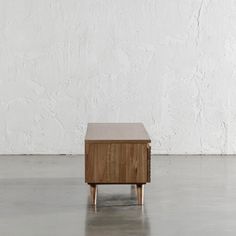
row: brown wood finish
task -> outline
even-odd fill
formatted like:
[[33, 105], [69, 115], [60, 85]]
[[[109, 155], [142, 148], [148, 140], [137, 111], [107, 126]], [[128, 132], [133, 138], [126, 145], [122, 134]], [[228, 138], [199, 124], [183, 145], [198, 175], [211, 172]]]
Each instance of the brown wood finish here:
[[110, 143], [113, 142], [118, 143], [122, 142], [123, 143], [131, 142], [138, 143], [147, 143], [151, 142], [151, 141], [142, 123], [88, 123], [87, 131], [85, 139], [86, 144], [87, 143], [93, 143], [97, 142], [99, 143], [106, 142]]
[[96, 204], [97, 189], [97, 184], [136, 184], [137, 188], [137, 194], [138, 204], [143, 204], [143, 184], [150, 182], [151, 170], [151, 148], [149, 144], [151, 141], [142, 123], [89, 123], [88, 126], [85, 141], [85, 180], [90, 186], [92, 200], [93, 204]]
[[130, 143], [126, 144], [122, 143], [114, 144], [104, 143], [100, 144], [96, 143], [94, 144], [88, 144], [89, 148], [86, 157], [86, 161], [85, 178], [87, 183], [111, 183], [125, 183], [129, 184], [136, 183], [144, 183], [148, 182], [147, 144], [134, 144]]
[[151, 147], [148, 143], [147, 146], [147, 182], [151, 182]]

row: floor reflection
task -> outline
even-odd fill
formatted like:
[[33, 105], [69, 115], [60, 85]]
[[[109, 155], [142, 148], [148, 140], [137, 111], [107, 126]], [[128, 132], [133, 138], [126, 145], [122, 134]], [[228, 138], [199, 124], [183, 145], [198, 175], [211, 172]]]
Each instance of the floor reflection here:
[[85, 223], [85, 236], [103, 236], [108, 235], [121, 236], [132, 235], [141, 236], [146, 236], [150, 235], [150, 226], [146, 211], [144, 206], [138, 206], [136, 202], [135, 190], [133, 187], [131, 190], [131, 194], [106, 194], [100, 193], [98, 194], [97, 205], [96, 207], [92, 206], [90, 196], [88, 195], [86, 222]]

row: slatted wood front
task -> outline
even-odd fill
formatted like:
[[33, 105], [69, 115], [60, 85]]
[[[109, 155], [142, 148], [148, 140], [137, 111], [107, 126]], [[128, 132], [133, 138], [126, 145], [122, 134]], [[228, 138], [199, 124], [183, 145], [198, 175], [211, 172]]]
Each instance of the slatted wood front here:
[[148, 148], [147, 144], [141, 143], [139, 144], [135, 143], [85, 143], [85, 151], [86, 155], [85, 160], [85, 181], [88, 183], [124, 183], [144, 183], [149, 182], [149, 173], [148, 152]]

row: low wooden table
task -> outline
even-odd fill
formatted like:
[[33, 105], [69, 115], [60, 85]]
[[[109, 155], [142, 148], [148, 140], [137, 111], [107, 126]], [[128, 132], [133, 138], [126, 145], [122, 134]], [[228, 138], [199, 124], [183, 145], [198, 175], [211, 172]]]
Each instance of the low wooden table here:
[[91, 192], [92, 202], [95, 206], [97, 195], [97, 184], [135, 184], [137, 187], [137, 196], [138, 204], [142, 205], [144, 192], [143, 185], [150, 181], [150, 173], [151, 167], [150, 163], [151, 153], [151, 147], [149, 144], [151, 141], [142, 123], [89, 123], [87, 129], [85, 140], [85, 182], [89, 184]]

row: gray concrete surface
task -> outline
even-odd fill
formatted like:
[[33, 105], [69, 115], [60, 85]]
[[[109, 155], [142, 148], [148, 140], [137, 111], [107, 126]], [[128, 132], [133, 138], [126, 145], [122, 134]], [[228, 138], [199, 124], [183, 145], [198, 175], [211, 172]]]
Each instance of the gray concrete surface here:
[[152, 183], [145, 186], [145, 205], [141, 207], [136, 205], [135, 194], [132, 187], [123, 185], [99, 186], [98, 195], [98, 204], [96, 208], [90, 206], [89, 189], [84, 182], [84, 165], [83, 156], [0, 156], [0, 236], [7, 236], [95, 236], [103, 236], [110, 235], [115, 236], [138, 235], [168, 236], [172, 235], [181, 236], [198, 235], [203, 236], [236, 235], [236, 157], [207, 156], [152, 156]]

